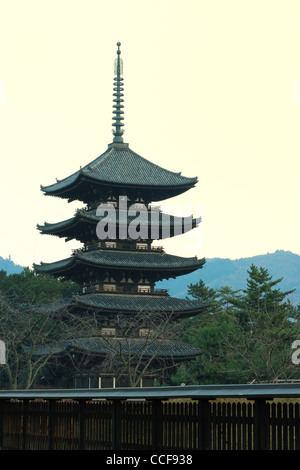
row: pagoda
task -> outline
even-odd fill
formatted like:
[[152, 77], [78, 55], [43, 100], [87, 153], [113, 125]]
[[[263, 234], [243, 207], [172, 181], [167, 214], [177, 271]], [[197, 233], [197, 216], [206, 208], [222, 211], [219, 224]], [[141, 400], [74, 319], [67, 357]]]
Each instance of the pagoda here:
[[[154, 241], [176, 236], [198, 226], [201, 220], [191, 217], [180, 217], [166, 214], [153, 204], [179, 195], [196, 186], [197, 177], [186, 177], [157, 165], [137, 154], [123, 140], [124, 129], [123, 70], [120, 43], [117, 43], [113, 96], [113, 138], [104, 153], [71, 175], [48, 186], [40, 186], [45, 195], [62, 198], [72, 201], [81, 201], [85, 206], [75, 212], [74, 216], [66, 220], [37, 226], [41, 233], [63, 238], [67, 241], [75, 239], [82, 243], [82, 247], [73, 251], [68, 258], [48, 263], [33, 264], [36, 272], [74, 281], [82, 287], [82, 293], [67, 300], [65, 304], [74, 312], [91, 312], [97, 316], [102, 326], [98, 336], [91, 338], [85, 337], [66, 342], [64, 347], [75, 354], [88, 353], [91, 359], [87, 368], [77, 379], [75, 386], [107, 387], [128, 385], [125, 371], [122, 378], [115, 378], [115, 371], [102, 370], [101, 366], [111, 349], [109, 341], [125, 341], [124, 332], [119, 331], [117, 319], [121, 315], [133, 320], [144, 312], [154, 312], [168, 315], [174, 321], [201, 313], [206, 306], [199, 301], [171, 297], [167, 291], [155, 287], [156, 282], [190, 273], [203, 267], [206, 259], [190, 258], [167, 254], [164, 249], [153, 245]], [[199, 355], [200, 351], [193, 346], [166, 339], [155, 341], [143, 349], [145, 356], [153, 356], [153, 349], [158, 342], [162, 343], [156, 350], [156, 356], [143, 378], [143, 385], [151, 385], [154, 378], [161, 379], [150, 370], [158, 370], [157, 363], [161, 360], [178, 364]], [[137, 351], [149, 335], [149, 331], [141, 324], [131, 341]]]

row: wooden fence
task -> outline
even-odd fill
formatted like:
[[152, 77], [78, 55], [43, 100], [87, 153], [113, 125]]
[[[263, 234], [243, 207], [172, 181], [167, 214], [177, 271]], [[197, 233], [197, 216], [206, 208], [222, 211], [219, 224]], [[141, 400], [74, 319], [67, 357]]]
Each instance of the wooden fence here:
[[237, 386], [191, 387], [171, 387], [157, 388], [57, 391], [0, 391], [0, 448], [4, 450], [22, 449], [27, 450], [170, 450], [176, 451], [205, 449], [216, 450], [252, 450], [259, 449], [282, 450], [300, 450], [300, 386], [295, 384], [271, 385], [273, 386]]

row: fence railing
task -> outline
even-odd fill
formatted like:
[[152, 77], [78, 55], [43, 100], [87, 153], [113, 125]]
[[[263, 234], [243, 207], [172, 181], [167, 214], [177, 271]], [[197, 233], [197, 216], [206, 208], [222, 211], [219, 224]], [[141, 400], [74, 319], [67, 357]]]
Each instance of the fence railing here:
[[300, 384], [258, 384], [252, 385], [196, 386], [105, 389], [52, 390], [30, 390], [0, 391], [0, 448], [4, 450], [22, 449], [27, 450], [156, 450], [196, 450], [200, 449], [223, 450], [254, 450], [259, 449], [282, 450], [300, 450]]

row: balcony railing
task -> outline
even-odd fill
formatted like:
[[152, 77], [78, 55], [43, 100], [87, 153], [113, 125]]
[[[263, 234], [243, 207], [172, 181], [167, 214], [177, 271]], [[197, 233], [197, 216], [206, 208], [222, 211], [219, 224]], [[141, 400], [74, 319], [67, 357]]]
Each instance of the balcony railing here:
[[104, 242], [98, 241], [100, 242], [95, 242], [89, 243], [85, 246], [81, 248], [77, 248], [72, 250], [73, 255], [77, 252], [83, 252], [95, 250], [99, 249], [104, 250], [138, 251], [154, 252], [158, 252], [162, 253], [166, 252], [162, 246], [145, 246], [141, 247], [126, 245], [125, 244], [122, 246], [118, 245], [114, 246], [113, 245], [109, 245]]
[[104, 286], [100, 284], [92, 285], [83, 287], [82, 294], [96, 293], [119, 294], [129, 294], [140, 295], [169, 296], [169, 289], [151, 289], [140, 290], [135, 286], [132, 287], [126, 286], [113, 285], [109, 286]]

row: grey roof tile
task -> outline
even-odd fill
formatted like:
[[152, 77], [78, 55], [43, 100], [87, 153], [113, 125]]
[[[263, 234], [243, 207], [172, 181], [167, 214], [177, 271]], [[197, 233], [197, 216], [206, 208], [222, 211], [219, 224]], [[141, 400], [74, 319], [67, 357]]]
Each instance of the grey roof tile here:
[[103, 182], [113, 184], [160, 187], [163, 186], [173, 187], [188, 186], [193, 187], [197, 182], [197, 177], [185, 177], [178, 173], [173, 172], [159, 166], [142, 157], [123, 144], [124, 145], [117, 145], [109, 146], [105, 152], [93, 161], [71, 175], [61, 180], [54, 184], [46, 186], [41, 186], [41, 189], [48, 194], [60, 192], [71, 186], [83, 177], [91, 181]]
[[[118, 347], [122, 349], [122, 354], [126, 355], [130, 353], [133, 356], [142, 354], [144, 358], [154, 355], [159, 358], [168, 358], [173, 357], [179, 358], [194, 357], [200, 355], [201, 351], [199, 349], [192, 345], [176, 341], [166, 340], [157, 340], [150, 341], [140, 338], [110, 338], [106, 340], [100, 337], [88, 337], [86, 338], [80, 338], [67, 341], [56, 347], [55, 354], [61, 354], [68, 350], [75, 350], [91, 354], [102, 355], [106, 355], [111, 352], [114, 344]], [[42, 355], [47, 353], [51, 345], [45, 345], [35, 352], [36, 355]]]
[[37, 273], [52, 273], [70, 268], [78, 263], [83, 264], [90, 264], [100, 267], [144, 269], [166, 270], [168, 271], [177, 270], [193, 270], [201, 268], [205, 264], [205, 259], [199, 259], [196, 257], [187, 258], [158, 252], [138, 252], [120, 251], [96, 250], [94, 251], [76, 251], [72, 257], [51, 263], [43, 263], [33, 266]]

